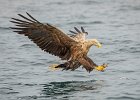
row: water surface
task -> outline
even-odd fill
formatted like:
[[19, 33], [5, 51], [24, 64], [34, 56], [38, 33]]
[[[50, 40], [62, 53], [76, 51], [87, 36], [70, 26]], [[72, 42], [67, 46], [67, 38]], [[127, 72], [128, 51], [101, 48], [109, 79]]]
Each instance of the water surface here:
[[[140, 100], [140, 77], [139, 79], [140, 71], [140, 14], [140, 0], [73, 0], [66, 0], [68, 1], [60, 0], [25, 0], [21, 1], [17, 0], [1, 0], [0, 3], [0, 70], [0, 99], [3, 100], [51, 100], [49, 99], [56, 100]], [[49, 70], [48, 66], [55, 63], [61, 63], [61, 60], [42, 51], [26, 37], [17, 34], [13, 32], [9, 27], [14, 25], [8, 21], [13, 17], [20, 18], [16, 15], [19, 13], [26, 15], [25, 11], [29, 13], [42, 22], [47, 22], [55, 25], [63, 30], [64, 32], [69, 33], [68, 30], [72, 30], [74, 26], [78, 27], [83, 26], [89, 32], [88, 38], [96, 38], [103, 43], [103, 47], [99, 49], [95, 47], [92, 47], [88, 55], [99, 65], [103, 63], [109, 63], [109, 66], [105, 72], [100, 72], [94, 71], [88, 74], [84, 69], [80, 68], [74, 71], [55, 71], [53, 72]]]

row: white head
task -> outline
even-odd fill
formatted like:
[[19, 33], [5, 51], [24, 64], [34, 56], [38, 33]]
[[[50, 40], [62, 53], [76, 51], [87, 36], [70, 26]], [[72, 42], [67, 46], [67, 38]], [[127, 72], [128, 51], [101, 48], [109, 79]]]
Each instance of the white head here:
[[99, 48], [103, 47], [102, 46], [98, 40], [96, 39], [91, 39], [87, 40], [89, 41], [89, 46], [95, 45], [96, 46]]

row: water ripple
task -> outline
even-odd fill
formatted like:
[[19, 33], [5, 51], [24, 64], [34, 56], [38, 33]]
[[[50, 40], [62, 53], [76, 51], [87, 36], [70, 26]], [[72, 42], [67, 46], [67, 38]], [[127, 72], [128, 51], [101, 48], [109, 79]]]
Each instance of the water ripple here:
[[93, 80], [89, 81], [75, 81], [59, 82], [52, 82], [48, 84], [44, 84], [42, 92], [43, 95], [50, 96], [62, 95], [63, 94], [67, 95], [73, 93], [75, 93], [77, 91], [84, 91], [91, 90], [95, 90], [99, 89], [102, 85], [103, 81], [100, 81]]
[[[123, 100], [140, 100], [139, 96], [140, 90], [140, 80], [139, 76], [140, 64], [140, 43], [139, 38], [140, 16], [140, 0], [39, 0], [1, 0], [0, 7], [1, 16], [0, 17], [0, 84], [0, 100], [43, 100], [94, 100], [116, 100], [114, 99]], [[43, 52], [33, 43], [23, 36], [21, 36], [11, 31], [14, 31], [8, 28], [14, 26], [14, 25], [8, 21], [13, 17], [20, 18], [16, 15], [19, 13], [24, 14], [28, 12], [40, 21], [45, 23], [48, 22], [53, 24], [66, 30], [66, 31], [75, 26], [84, 26], [89, 32], [88, 38], [98, 38], [99, 41], [103, 42], [103, 48], [99, 49], [94, 47], [90, 49], [89, 56], [95, 63], [100, 64], [105, 63], [109, 63], [109, 67], [103, 73], [96, 71], [89, 73], [82, 69], [82, 68], [75, 71], [57, 71], [51, 72], [48, 67], [50, 65], [56, 63], [61, 63], [60, 59], [50, 55]]]

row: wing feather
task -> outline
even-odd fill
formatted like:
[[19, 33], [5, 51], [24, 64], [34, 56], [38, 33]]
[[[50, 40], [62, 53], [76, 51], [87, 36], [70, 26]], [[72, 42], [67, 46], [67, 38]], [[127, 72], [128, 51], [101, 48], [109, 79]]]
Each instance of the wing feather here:
[[15, 26], [17, 27], [10, 27], [16, 31], [13, 32], [17, 32], [19, 34], [25, 34], [23, 35], [28, 36], [29, 39], [35, 43], [43, 50], [53, 55], [60, 57], [61, 59], [68, 60], [70, 57], [70, 49], [73, 44], [77, 42], [70, 37], [63, 33], [62, 31], [55, 27], [47, 23], [47, 24], [40, 23], [40, 22], [33, 17], [28, 13], [26, 14], [30, 17], [28, 18], [20, 14], [17, 14], [25, 20], [23, 20], [14, 18], [13, 17], [11, 22], [17, 25]]
[[89, 33], [85, 32], [85, 31], [83, 27], [81, 27], [81, 31], [77, 28], [75, 27], [73, 28], [77, 31], [75, 32], [70, 30], [68, 31], [74, 34], [70, 34], [70, 38], [71, 37], [75, 40], [79, 42], [80, 41], [84, 41], [85, 39], [85, 33], [87, 35]]

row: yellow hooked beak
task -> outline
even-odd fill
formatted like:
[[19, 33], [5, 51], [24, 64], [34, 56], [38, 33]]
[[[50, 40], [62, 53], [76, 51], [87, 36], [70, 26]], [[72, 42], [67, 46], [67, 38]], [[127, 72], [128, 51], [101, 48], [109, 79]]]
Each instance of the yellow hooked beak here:
[[94, 45], [98, 47], [96, 48], [101, 48], [102, 46], [100, 42], [96, 39], [94, 39]]
[[96, 48], [101, 48], [103, 46], [98, 42], [96, 46], [98, 47]]

